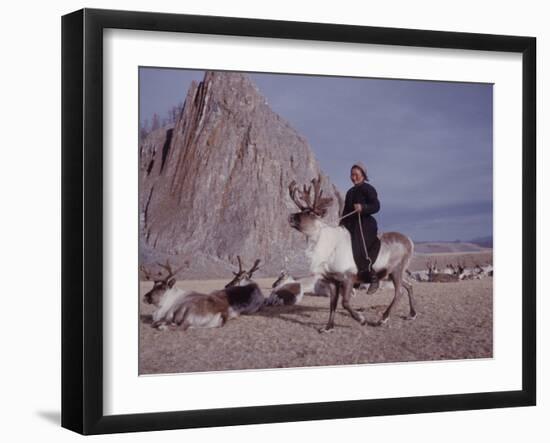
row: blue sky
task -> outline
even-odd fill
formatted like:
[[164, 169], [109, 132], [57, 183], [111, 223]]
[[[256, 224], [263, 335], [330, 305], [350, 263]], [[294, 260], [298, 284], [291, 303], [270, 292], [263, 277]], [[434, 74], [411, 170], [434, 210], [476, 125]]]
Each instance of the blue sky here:
[[[367, 165], [371, 182], [380, 194], [381, 210], [376, 216], [381, 231], [397, 230], [407, 233], [417, 241], [440, 240], [463, 240], [492, 235], [492, 158], [493, 87], [489, 84], [460, 83], [250, 73], [250, 76], [267, 99], [270, 106], [308, 140], [323, 170], [344, 193], [350, 187], [349, 168], [358, 159]], [[140, 121], [151, 120], [154, 112], [163, 117], [172, 106], [184, 100], [191, 81], [202, 79], [205, 72], [175, 69], [140, 68]]]

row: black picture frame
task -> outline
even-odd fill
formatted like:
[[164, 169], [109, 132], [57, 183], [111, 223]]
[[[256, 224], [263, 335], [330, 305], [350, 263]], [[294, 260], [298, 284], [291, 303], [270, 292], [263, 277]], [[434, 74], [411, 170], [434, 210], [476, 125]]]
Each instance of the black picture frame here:
[[[327, 419], [510, 407], [535, 405], [536, 401], [536, 61], [536, 38], [525, 37], [401, 29], [173, 14], [83, 9], [64, 16], [62, 20], [62, 426], [83, 434], [96, 434]], [[103, 146], [103, 31], [108, 28], [307, 40], [437, 48], [448, 48], [517, 53], [522, 54], [522, 171], [523, 272], [522, 291], [522, 389], [515, 391], [466, 393], [460, 394], [298, 404], [290, 404], [106, 416], [103, 411], [103, 294], [103, 200]]]

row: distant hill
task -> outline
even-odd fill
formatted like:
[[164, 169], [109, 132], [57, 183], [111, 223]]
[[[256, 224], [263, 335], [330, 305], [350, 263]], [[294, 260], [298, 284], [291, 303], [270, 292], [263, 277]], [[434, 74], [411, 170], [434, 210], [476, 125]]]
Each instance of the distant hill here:
[[493, 247], [493, 237], [491, 236], [486, 236], [484, 237], [479, 237], [472, 240], [470, 242], [484, 247], [491, 248]]
[[476, 252], [485, 251], [490, 248], [471, 242], [415, 242], [415, 253], [420, 254], [448, 253], [467, 252]]

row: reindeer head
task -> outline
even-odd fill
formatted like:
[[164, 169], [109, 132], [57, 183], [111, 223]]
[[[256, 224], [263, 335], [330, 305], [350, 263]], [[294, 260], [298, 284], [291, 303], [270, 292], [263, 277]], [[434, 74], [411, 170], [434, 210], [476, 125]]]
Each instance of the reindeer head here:
[[432, 259], [428, 259], [426, 263], [427, 268], [428, 272], [428, 275], [431, 276], [437, 273], [438, 272], [437, 267], [437, 261], [433, 261]]
[[[317, 228], [319, 219], [325, 216], [333, 200], [331, 197], [323, 197], [321, 187], [321, 175], [311, 180], [311, 185], [307, 186], [304, 184], [301, 190], [293, 179], [289, 186], [289, 195], [296, 205], [301, 211], [297, 213], [291, 214], [288, 219], [290, 226], [307, 235], [312, 234]], [[313, 196], [310, 194], [313, 186]]]
[[474, 267], [476, 274], [480, 274], [483, 273], [483, 269], [479, 264], [478, 262], [474, 262]]
[[234, 278], [227, 284], [226, 284], [225, 288], [236, 286], [244, 286], [251, 283], [253, 273], [259, 269], [259, 264], [261, 260], [260, 259], [256, 259], [253, 266], [248, 271], [243, 269], [242, 262], [240, 256], [237, 256], [239, 266], [239, 270], [237, 272], [233, 272]]
[[457, 263], [457, 275], [459, 275], [459, 278], [463, 278], [464, 273], [466, 268], [466, 265], [464, 260], [459, 260]]
[[185, 266], [178, 268], [175, 272], [172, 268], [168, 260], [166, 264], [156, 263], [162, 268], [167, 271], [167, 275], [164, 275], [160, 270], [155, 276], [143, 266], [140, 267], [147, 280], [153, 280], [154, 284], [152, 289], [144, 295], [143, 301], [148, 304], [153, 304], [157, 306], [159, 305], [160, 301], [166, 292], [173, 287], [176, 281], [175, 275], [182, 270]]
[[276, 281], [272, 284], [272, 288], [275, 288], [285, 282], [289, 279], [289, 277], [288, 273], [284, 270], [282, 270]]

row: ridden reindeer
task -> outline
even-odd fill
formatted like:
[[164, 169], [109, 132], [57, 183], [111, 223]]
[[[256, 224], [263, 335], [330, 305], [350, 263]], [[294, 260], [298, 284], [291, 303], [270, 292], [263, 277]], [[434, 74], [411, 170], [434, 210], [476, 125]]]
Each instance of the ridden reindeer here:
[[[321, 187], [321, 175], [311, 181], [311, 185], [299, 189], [293, 180], [289, 186], [289, 195], [300, 211], [289, 216], [289, 225], [306, 235], [308, 242], [306, 254], [310, 260], [310, 272], [324, 275], [327, 281], [335, 286], [336, 290], [331, 292], [329, 323], [321, 331], [331, 330], [334, 326], [334, 316], [340, 292], [342, 292], [342, 306], [362, 325], [366, 323], [366, 319], [350, 305], [351, 294], [354, 284], [359, 283], [357, 277], [357, 268], [353, 258], [350, 235], [346, 228], [339, 226], [330, 226], [322, 220], [332, 202], [332, 198], [323, 197]], [[409, 318], [413, 320], [416, 316], [412, 299], [413, 289], [411, 284], [404, 279], [404, 274], [412, 257], [414, 246], [410, 238], [398, 232], [388, 232], [380, 235], [381, 246], [378, 256], [372, 267], [380, 279], [388, 277], [392, 280], [395, 290], [393, 299], [376, 325], [386, 322], [401, 292], [402, 286], [406, 289], [409, 301]]]

